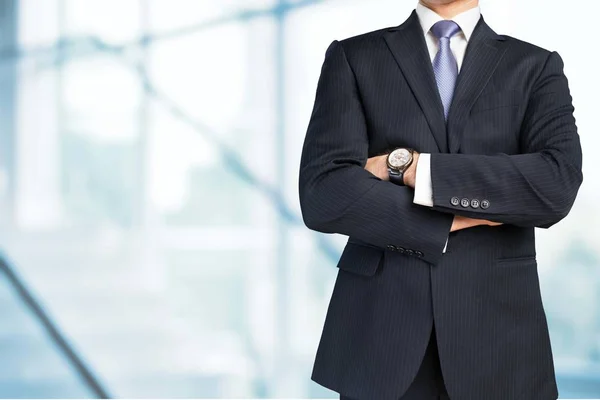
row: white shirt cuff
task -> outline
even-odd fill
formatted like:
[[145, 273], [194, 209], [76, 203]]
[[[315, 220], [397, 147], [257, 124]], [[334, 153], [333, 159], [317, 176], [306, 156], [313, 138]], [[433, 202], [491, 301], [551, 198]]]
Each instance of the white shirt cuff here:
[[420, 154], [419, 157], [416, 168], [415, 185], [414, 197], [413, 202], [416, 204], [429, 207], [433, 207], [433, 198], [431, 174], [431, 167], [430, 154]]
[[[413, 202], [416, 204], [429, 207], [433, 207], [433, 195], [432, 191], [431, 168], [430, 154], [420, 154], [417, 164], [415, 182], [415, 189]], [[447, 239], [442, 253], [446, 253], [448, 243]]]

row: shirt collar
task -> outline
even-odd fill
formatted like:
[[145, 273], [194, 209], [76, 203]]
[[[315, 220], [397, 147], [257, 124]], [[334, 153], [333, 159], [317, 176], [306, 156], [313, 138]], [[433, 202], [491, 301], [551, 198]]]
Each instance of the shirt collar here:
[[[467, 41], [469, 40], [480, 18], [481, 14], [480, 7], [478, 6], [473, 8], [455, 16], [452, 20], [458, 24]], [[416, 12], [418, 17], [425, 36], [430, 30], [434, 24], [445, 19], [419, 2], [416, 8]]]

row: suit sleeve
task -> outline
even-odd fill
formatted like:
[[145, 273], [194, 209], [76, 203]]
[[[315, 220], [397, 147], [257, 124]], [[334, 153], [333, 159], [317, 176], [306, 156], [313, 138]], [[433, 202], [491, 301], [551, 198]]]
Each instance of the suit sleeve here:
[[[569, 213], [583, 179], [582, 170], [582, 154], [579, 137], [573, 114], [574, 110], [566, 76], [563, 71], [563, 61], [557, 53], [551, 53], [534, 84], [521, 127], [520, 142], [523, 154], [513, 155], [500, 154], [496, 155], [431, 154], [431, 169], [434, 209], [469, 217], [485, 219], [518, 226], [547, 228], [557, 223]], [[453, 205], [451, 201], [454, 197], [472, 199], [487, 200], [484, 207], [475, 210]]]
[[439, 262], [453, 221], [453, 216], [413, 204], [413, 191], [379, 179], [364, 169], [368, 156], [369, 141], [364, 112], [355, 78], [340, 42], [334, 41], [327, 50], [317, 89], [316, 97], [302, 152], [299, 181], [300, 204], [304, 221], [308, 228], [325, 233], [339, 233], [380, 248], [392, 246], [406, 249], [405, 254], [411, 254], [433, 264]]

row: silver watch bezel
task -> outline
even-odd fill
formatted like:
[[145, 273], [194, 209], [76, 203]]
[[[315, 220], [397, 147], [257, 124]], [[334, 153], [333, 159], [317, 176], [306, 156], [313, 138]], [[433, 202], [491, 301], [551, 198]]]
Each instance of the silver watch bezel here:
[[[387, 161], [387, 165], [390, 169], [401, 172], [405, 172], [408, 167], [412, 164], [414, 158], [413, 156], [414, 152], [412, 149], [406, 148], [397, 148], [390, 152], [389, 154], [386, 161]], [[393, 154], [400, 151], [406, 151], [408, 154], [409, 158], [403, 165], [399, 166], [393, 165], [390, 160], [394, 159]]]

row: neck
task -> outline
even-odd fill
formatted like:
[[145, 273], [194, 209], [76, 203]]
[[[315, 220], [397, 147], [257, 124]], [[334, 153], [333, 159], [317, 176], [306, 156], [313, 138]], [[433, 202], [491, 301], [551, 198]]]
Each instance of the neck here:
[[479, 0], [458, 0], [452, 1], [446, 4], [438, 4], [434, 1], [428, 0], [420, 0], [421, 4], [435, 12], [443, 18], [446, 19], [452, 19], [457, 15], [476, 7], [479, 5]]

